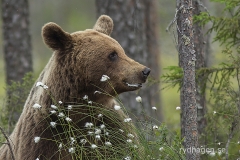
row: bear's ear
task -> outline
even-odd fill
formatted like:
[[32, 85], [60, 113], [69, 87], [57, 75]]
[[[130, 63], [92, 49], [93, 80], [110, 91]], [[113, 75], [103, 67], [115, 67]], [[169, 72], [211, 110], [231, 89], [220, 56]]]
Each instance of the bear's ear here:
[[113, 21], [109, 16], [105, 15], [101, 15], [98, 19], [94, 27], [92, 28], [97, 31], [105, 34], [110, 36], [111, 32], [112, 34], [113, 26]]
[[68, 48], [71, 43], [71, 39], [72, 39], [70, 34], [62, 30], [62, 28], [56, 24], [52, 22], [45, 24], [42, 28], [42, 36], [45, 43], [48, 46], [52, 49], [55, 50], [62, 50]]

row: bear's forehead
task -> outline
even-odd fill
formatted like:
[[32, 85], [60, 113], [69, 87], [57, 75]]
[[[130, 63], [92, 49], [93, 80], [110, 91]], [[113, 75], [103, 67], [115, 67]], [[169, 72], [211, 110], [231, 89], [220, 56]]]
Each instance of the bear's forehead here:
[[101, 38], [105, 39], [114, 40], [114, 39], [109, 36], [99, 32], [92, 29], [87, 29], [83, 31], [79, 31], [71, 33], [71, 36], [77, 39], [80, 39], [86, 37]]
[[74, 38], [72, 39], [76, 41], [80, 41], [82, 40], [86, 41], [86, 40], [90, 42], [102, 42], [100, 43], [104, 42], [109, 43], [110, 46], [114, 45], [115, 46], [121, 47], [119, 43], [116, 40], [109, 36], [105, 34], [99, 32], [93, 29], [86, 29], [88, 30], [80, 31], [79, 31], [71, 33], [71, 36]]

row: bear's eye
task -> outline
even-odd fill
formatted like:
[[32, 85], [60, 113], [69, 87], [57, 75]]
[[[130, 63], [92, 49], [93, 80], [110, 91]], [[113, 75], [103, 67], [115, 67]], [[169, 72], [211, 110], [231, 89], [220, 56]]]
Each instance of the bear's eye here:
[[115, 51], [111, 53], [110, 52], [109, 56], [108, 56], [111, 61], [113, 61], [117, 60], [118, 56], [116, 52]]

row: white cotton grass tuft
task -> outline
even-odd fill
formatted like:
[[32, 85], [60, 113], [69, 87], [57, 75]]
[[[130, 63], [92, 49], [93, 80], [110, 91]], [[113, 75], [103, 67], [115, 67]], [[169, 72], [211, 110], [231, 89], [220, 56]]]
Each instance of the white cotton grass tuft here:
[[67, 117], [65, 119], [66, 121], [71, 122], [73, 120], [71, 118]]
[[177, 105], [176, 110], [180, 110], [182, 108], [178, 106]]
[[217, 112], [215, 111], [213, 111], [214, 116]]
[[35, 109], [40, 109], [41, 107], [42, 106], [37, 103], [35, 103], [32, 107]]
[[134, 135], [130, 133], [126, 135], [130, 138], [134, 138]]
[[105, 129], [103, 128], [107, 127], [103, 124], [101, 124], [100, 127], [101, 129]]
[[58, 147], [60, 150], [63, 146], [62, 143], [60, 143]]
[[37, 82], [36, 85], [36, 87], [40, 87], [38, 86], [45, 88], [43, 89], [48, 89], [48, 86], [41, 82]]
[[59, 108], [57, 106], [53, 105], [51, 105], [51, 108], [57, 110]]
[[41, 160], [38, 158], [34, 159], [37, 160]]
[[94, 124], [90, 122], [86, 122], [85, 125], [86, 128], [91, 128], [93, 125]]
[[133, 147], [137, 149], [139, 147], [137, 145], [133, 145]]
[[39, 142], [41, 138], [39, 137], [34, 137], [34, 142], [37, 143]]
[[118, 105], [114, 105], [114, 109], [116, 110], [120, 110], [122, 108]]
[[87, 100], [88, 98], [88, 96], [86, 95], [84, 95], [83, 100]]
[[70, 110], [72, 110], [73, 106], [72, 108], [72, 105], [68, 105], [67, 109]]
[[125, 160], [131, 160], [131, 158], [132, 157], [128, 156], [123, 159]]
[[101, 79], [99, 80], [102, 82], [104, 82], [110, 79], [107, 75], [102, 75]]
[[70, 149], [69, 147], [69, 153], [75, 153], [75, 147], [71, 147]]
[[156, 110], [158, 109], [154, 106], [153, 105], [152, 110]]
[[132, 140], [131, 139], [127, 139], [128, 144], [129, 143], [132, 143]]
[[80, 142], [82, 144], [84, 144], [88, 141], [85, 139], [81, 139]]
[[92, 101], [88, 101], [88, 104], [92, 104], [93, 102]]
[[91, 144], [91, 148], [93, 149], [96, 149], [97, 147], [97, 145], [93, 144]]
[[51, 110], [50, 113], [52, 114], [56, 114], [58, 112], [54, 110]]
[[44, 89], [48, 89], [48, 86], [46, 85], [43, 86]]
[[90, 131], [88, 131], [88, 135], [92, 136], [93, 134], [94, 136], [94, 132]]
[[130, 118], [126, 118], [125, 117], [124, 122], [131, 122], [133, 120]]
[[123, 133], [125, 132], [121, 129], [118, 130], [122, 133]]
[[70, 136], [71, 144], [72, 145], [76, 142], [75, 138], [71, 137]]
[[60, 104], [64, 103], [62, 101], [58, 101], [59, 105]]
[[152, 128], [156, 130], [157, 128], [158, 130], [158, 126], [157, 125], [153, 125], [153, 127]]
[[160, 146], [159, 151], [163, 151], [164, 149], [165, 148], [161, 147]]
[[43, 87], [44, 83], [40, 82], [37, 82], [36, 85], [36, 87], [40, 86]]
[[95, 134], [100, 134], [101, 132], [101, 130], [99, 129], [95, 129]]
[[50, 122], [50, 126], [53, 128], [55, 128], [57, 124], [56, 122]]
[[99, 140], [101, 139], [100, 135], [96, 135], [95, 137], [98, 141]]
[[109, 132], [105, 132], [104, 134], [105, 136], [109, 136]]
[[106, 147], [107, 146], [111, 146], [112, 145], [111, 142], [105, 142]]
[[142, 102], [142, 98], [139, 96], [137, 96], [136, 99], [137, 102], [141, 103]]
[[102, 114], [98, 114], [98, 118], [100, 118], [104, 116]]
[[61, 112], [57, 115], [60, 117], [64, 117], [65, 116], [63, 112]]

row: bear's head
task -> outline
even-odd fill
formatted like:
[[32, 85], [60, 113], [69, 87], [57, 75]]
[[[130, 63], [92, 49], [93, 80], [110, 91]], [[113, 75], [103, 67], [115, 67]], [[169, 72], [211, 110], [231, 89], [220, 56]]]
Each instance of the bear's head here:
[[[42, 29], [42, 34], [45, 44], [54, 51], [53, 59], [54, 63], [53, 69], [51, 73], [52, 78], [47, 83], [50, 87], [52, 83], [60, 83], [57, 88], [66, 88], [62, 91], [70, 96], [79, 95], [80, 93], [90, 95], [97, 91], [106, 92], [114, 96], [123, 92], [139, 89], [146, 80], [150, 72], [150, 69], [129, 58], [125, 53], [123, 49], [117, 41], [110, 37], [110, 35], [113, 29], [113, 22], [111, 18], [105, 15], [101, 15], [97, 21], [93, 29], [88, 29], [84, 31], [79, 31], [70, 34], [64, 31], [61, 27], [54, 23], [47, 23]], [[104, 74], [110, 78], [104, 82], [100, 80]], [[56, 89], [56, 92], [61, 92], [60, 89]]]

